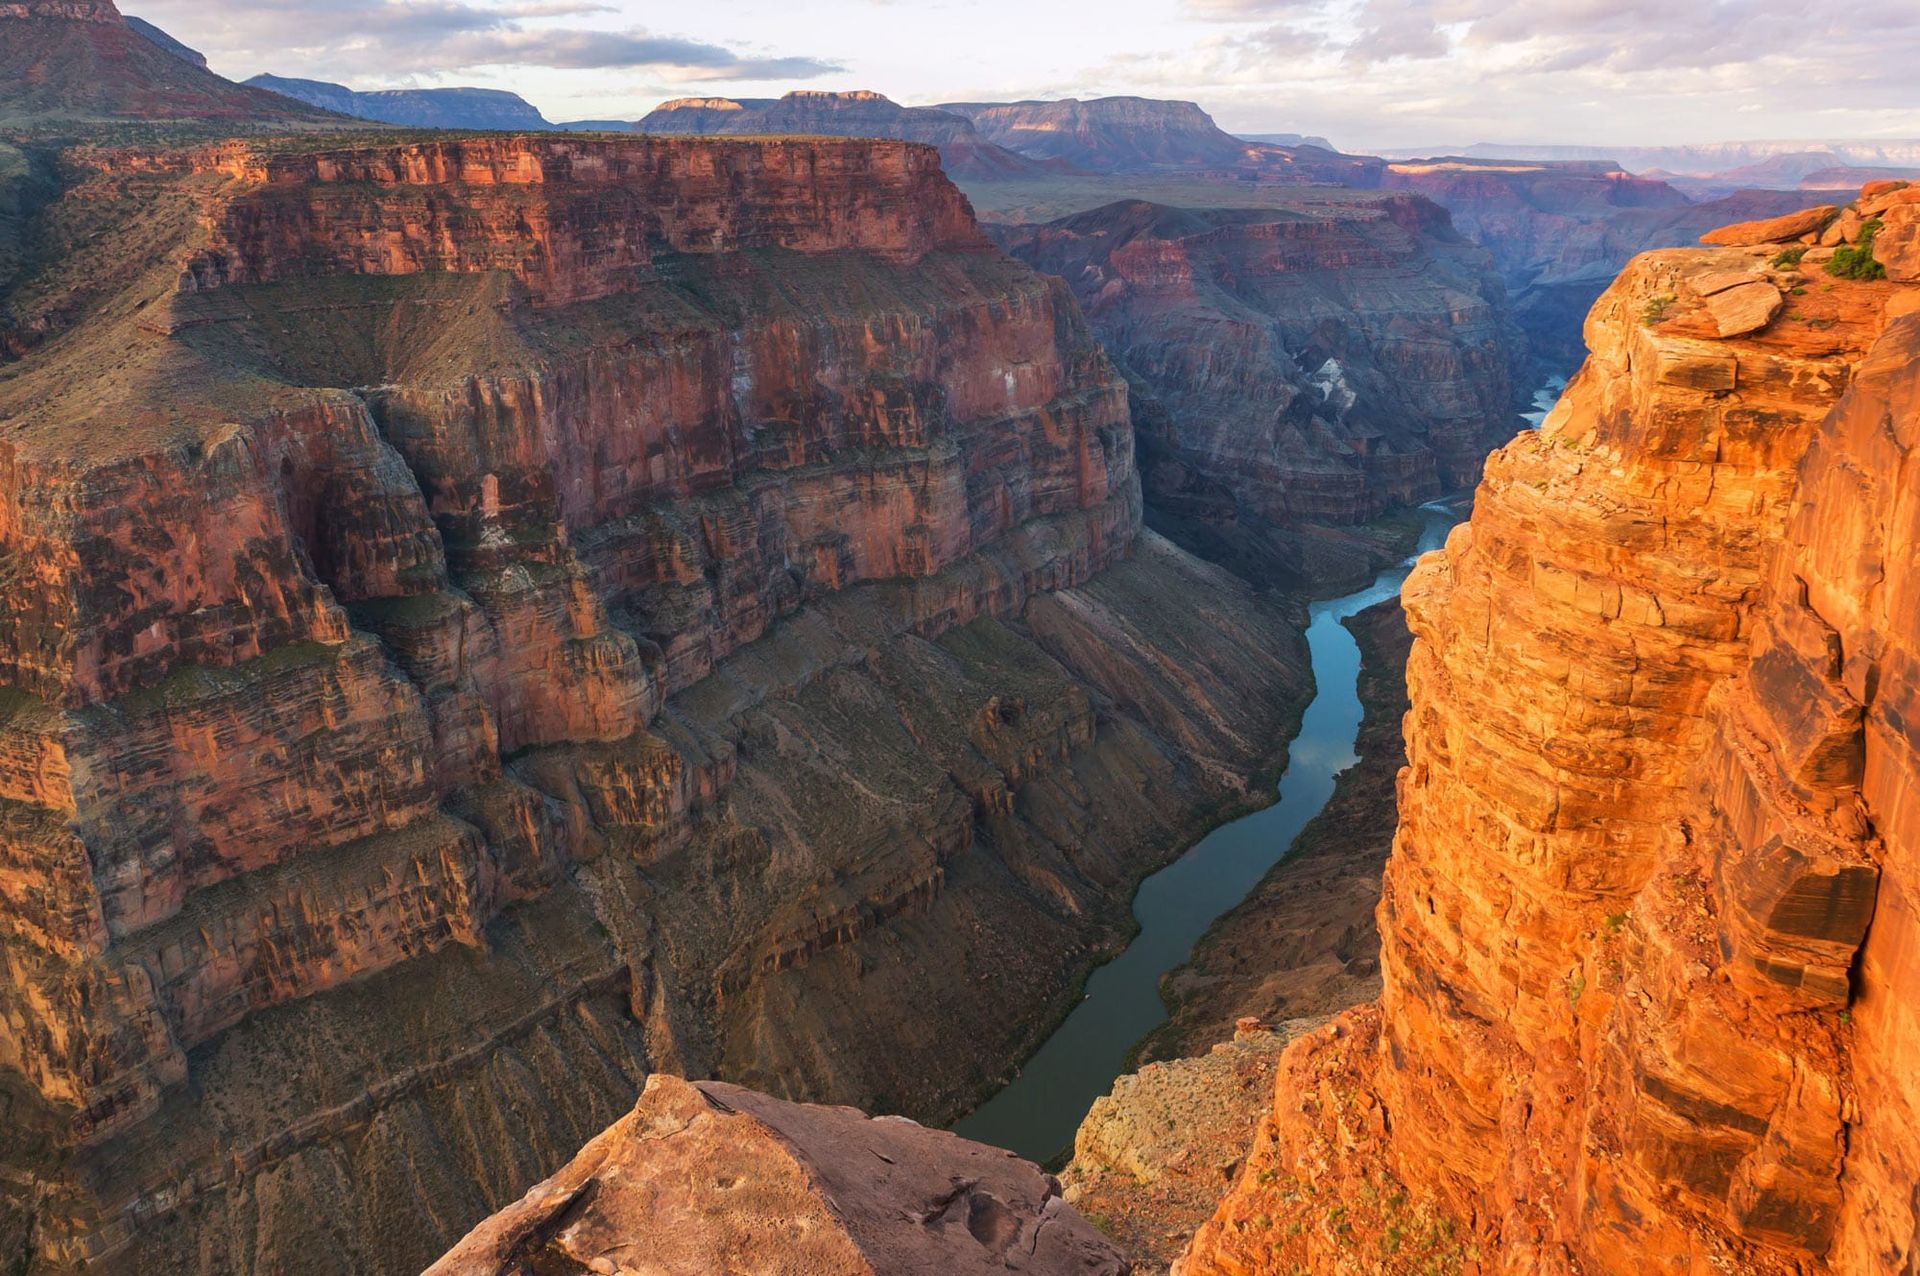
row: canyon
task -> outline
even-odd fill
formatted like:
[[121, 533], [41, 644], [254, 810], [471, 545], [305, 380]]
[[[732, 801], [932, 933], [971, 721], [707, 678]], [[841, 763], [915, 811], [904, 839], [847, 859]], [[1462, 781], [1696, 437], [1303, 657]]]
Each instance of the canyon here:
[[[1914, 1138], [1914, 789], [1911, 433], [1920, 403], [1920, 272], [1865, 227], [1912, 223], [1898, 183], [1877, 183], [1850, 209], [1716, 230], [1708, 247], [1637, 257], [1588, 318], [1589, 359], [1542, 427], [1495, 454], [1468, 523], [1416, 571], [1404, 595], [1414, 643], [1398, 831], [1379, 910], [1383, 995], [1287, 1048], [1267, 1115], [1235, 1188], [1175, 1269], [1183, 1274], [1374, 1270], [1617, 1271], [1658, 1262], [1675, 1271], [1907, 1272], [1920, 1255], [1920, 1143]], [[1824, 227], [1881, 259], [1856, 278], [1816, 266]], [[1735, 324], [1722, 298], [1763, 289], [1773, 302]]]
[[1203, 210], [1127, 200], [1037, 226], [991, 227], [995, 240], [1036, 269], [1065, 279], [1129, 387], [1149, 519], [1156, 529], [1252, 579], [1303, 589], [1325, 579], [1365, 579], [1380, 563], [1323, 529], [1348, 526], [1473, 485], [1485, 454], [1518, 428], [1509, 373], [1523, 340], [1507, 318], [1505, 294], [1486, 255], [1456, 234], [1445, 211], [1418, 196], [1354, 193], [1262, 209]]
[[1033, 1047], [1086, 968], [1125, 942], [1127, 888], [1224, 813], [1267, 800], [1247, 779], [1274, 768], [1307, 689], [1297, 603], [1258, 592], [1143, 530], [1126, 392], [1061, 286], [1002, 255], [982, 236], [930, 147], [903, 142], [541, 137], [349, 145], [323, 138], [77, 152], [81, 173], [33, 222], [0, 370], [4, 842], [0, 1088], [7, 1112], [5, 1250], [47, 1270], [415, 1271], [632, 1107], [649, 1073], [721, 1077], [776, 1094], [943, 1120]]

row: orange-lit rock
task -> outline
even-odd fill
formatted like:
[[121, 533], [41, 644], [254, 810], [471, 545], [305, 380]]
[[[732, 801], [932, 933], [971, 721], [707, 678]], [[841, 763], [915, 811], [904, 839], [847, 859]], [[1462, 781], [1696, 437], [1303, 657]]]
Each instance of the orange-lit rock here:
[[1185, 1258], [1185, 1273], [1388, 1270], [1437, 1259], [1500, 1272], [1563, 1273], [1651, 1269], [1775, 1273], [1904, 1271], [1916, 1261], [1916, 1024], [1914, 788], [1912, 557], [1919, 542], [1909, 456], [1920, 411], [1920, 320], [1894, 285], [1845, 281], [1801, 292], [1765, 330], [1720, 341], [1710, 309], [1681, 281], [1729, 269], [1767, 277], [1772, 249], [1663, 252], [1639, 257], [1592, 312], [1590, 359], [1545, 427], [1495, 456], [1468, 524], [1415, 572], [1405, 596], [1415, 636], [1400, 828], [1380, 910], [1384, 995], [1284, 1057], [1274, 1107], [1240, 1183]]

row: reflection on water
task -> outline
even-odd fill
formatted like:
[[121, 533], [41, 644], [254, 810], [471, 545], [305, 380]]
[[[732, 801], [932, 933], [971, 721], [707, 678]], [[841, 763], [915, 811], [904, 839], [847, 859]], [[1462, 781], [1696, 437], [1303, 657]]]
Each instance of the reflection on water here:
[[1538, 430], [1557, 402], [1568, 383], [1567, 377], [1557, 376], [1552, 378], [1533, 394], [1531, 410], [1521, 414], [1534, 430]]
[[[953, 1128], [962, 1135], [1042, 1162], [1067, 1149], [1092, 1101], [1110, 1089], [1133, 1045], [1166, 1021], [1158, 984], [1164, 973], [1182, 964], [1211, 922], [1242, 901], [1331, 797], [1336, 777], [1359, 760], [1353, 750], [1363, 712], [1356, 692], [1361, 653], [1342, 620], [1398, 593], [1414, 560], [1410, 559], [1353, 594], [1312, 605], [1307, 635], [1318, 692], [1302, 719], [1274, 805], [1217, 828], [1167, 868], [1145, 880], [1133, 904], [1141, 933], [1117, 959], [1093, 972], [1084, 999], [1006, 1088]], [[1418, 551], [1438, 549], [1458, 515], [1437, 503], [1423, 508], [1427, 520]]]

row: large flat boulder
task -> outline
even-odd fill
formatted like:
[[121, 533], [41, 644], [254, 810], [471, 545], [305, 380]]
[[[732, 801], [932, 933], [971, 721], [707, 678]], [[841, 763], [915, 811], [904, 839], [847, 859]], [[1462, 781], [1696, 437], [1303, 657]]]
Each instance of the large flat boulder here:
[[1768, 219], [1738, 223], [1711, 231], [1701, 237], [1701, 242], [1708, 245], [1737, 247], [1791, 242], [1806, 234], [1819, 231], [1840, 211], [1835, 205], [1821, 205]]
[[1777, 316], [1784, 304], [1784, 297], [1778, 288], [1764, 281], [1754, 280], [1716, 293], [1707, 298], [1707, 305], [1720, 338], [1729, 338], [1762, 329]]
[[650, 1276], [709, 1276], [721, 1272], [787, 1276], [891, 1276], [895, 1273], [1028, 1273], [1034, 1276], [1124, 1276], [1130, 1267], [1117, 1250], [1060, 1197], [1057, 1180], [1010, 1154], [899, 1118], [870, 1118], [855, 1109], [794, 1104], [725, 1083], [685, 1081], [655, 1073], [633, 1111], [590, 1143], [564, 1170], [476, 1228], [428, 1271], [428, 1276], [495, 1276], [507, 1272], [643, 1272]]

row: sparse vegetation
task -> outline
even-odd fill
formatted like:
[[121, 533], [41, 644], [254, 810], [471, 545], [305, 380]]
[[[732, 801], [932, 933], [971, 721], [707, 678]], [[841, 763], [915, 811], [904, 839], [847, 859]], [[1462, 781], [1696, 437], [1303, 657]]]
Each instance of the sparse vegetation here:
[[1642, 317], [1645, 325], [1649, 327], [1655, 326], [1665, 320], [1678, 299], [1674, 294], [1664, 294], [1650, 299], [1646, 304]]
[[1796, 246], [1784, 250], [1773, 259], [1772, 264], [1773, 269], [1788, 269], [1798, 266], [1808, 250], [1806, 246]]
[[1828, 273], [1839, 278], [1863, 281], [1885, 279], [1885, 268], [1874, 256], [1873, 243], [1883, 223], [1877, 218], [1866, 221], [1862, 226], [1855, 244], [1839, 247], [1826, 267]]

